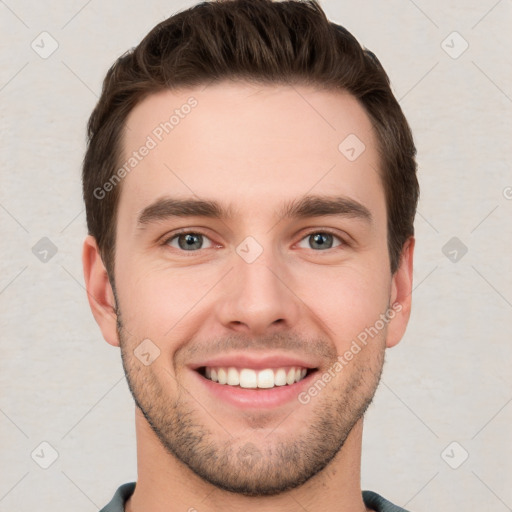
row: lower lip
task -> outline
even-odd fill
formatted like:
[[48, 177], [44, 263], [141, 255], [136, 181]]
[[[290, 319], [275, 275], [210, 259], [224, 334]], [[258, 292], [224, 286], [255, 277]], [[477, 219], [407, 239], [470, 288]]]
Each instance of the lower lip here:
[[302, 380], [291, 385], [277, 386], [268, 389], [256, 388], [244, 388], [227, 385], [212, 381], [203, 376], [198, 372], [193, 369], [193, 372], [207, 390], [220, 399], [242, 409], [249, 408], [269, 408], [278, 407], [292, 401], [298, 401], [298, 396], [303, 390], [309, 386], [311, 380], [318, 371], [315, 371], [308, 375]]

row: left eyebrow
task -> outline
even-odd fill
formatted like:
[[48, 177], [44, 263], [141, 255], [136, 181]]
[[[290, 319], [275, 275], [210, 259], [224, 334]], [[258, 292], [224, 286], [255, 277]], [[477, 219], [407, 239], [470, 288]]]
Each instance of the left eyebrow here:
[[280, 213], [280, 217], [285, 218], [305, 218], [325, 216], [337, 216], [355, 218], [363, 220], [370, 224], [374, 221], [369, 209], [360, 203], [348, 197], [338, 196], [310, 195], [297, 200], [291, 201], [285, 204]]
[[[337, 216], [361, 219], [370, 224], [374, 221], [369, 209], [360, 203], [348, 197], [337, 196], [311, 195], [287, 202], [276, 214], [279, 218], [308, 218], [324, 216]], [[141, 229], [144, 225], [174, 217], [188, 217], [195, 216], [225, 220], [233, 219], [235, 215], [232, 207], [226, 208], [214, 200], [191, 199], [180, 199], [167, 196], [156, 201], [142, 210], [138, 218], [137, 224]]]

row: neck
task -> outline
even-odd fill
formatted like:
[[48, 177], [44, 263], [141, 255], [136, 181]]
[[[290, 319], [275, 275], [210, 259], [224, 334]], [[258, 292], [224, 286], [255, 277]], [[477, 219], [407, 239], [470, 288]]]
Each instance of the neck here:
[[343, 447], [327, 467], [301, 486], [276, 496], [249, 497], [222, 490], [201, 479], [186, 466], [165, 450], [138, 408], [136, 409], [137, 461], [138, 477], [135, 491], [126, 504], [125, 512], [141, 512], [148, 510], [155, 512], [214, 512], [220, 510], [230, 510], [236, 512], [291, 512], [302, 508], [307, 510], [363, 512], [367, 510], [362, 499], [360, 483], [360, 469], [363, 419], [358, 421], [347, 438]]

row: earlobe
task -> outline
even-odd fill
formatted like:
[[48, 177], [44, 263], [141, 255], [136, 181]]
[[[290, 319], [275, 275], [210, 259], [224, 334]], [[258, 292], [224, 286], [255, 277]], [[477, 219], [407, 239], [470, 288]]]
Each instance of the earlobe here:
[[119, 346], [119, 341], [117, 333], [117, 319], [115, 298], [111, 284], [105, 267], [102, 260], [96, 240], [93, 236], [88, 235], [85, 240], [83, 246], [82, 259], [85, 282], [89, 304], [94, 317], [102, 332], [104, 339], [110, 344], [114, 346]]
[[386, 341], [387, 349], [395, 346], [402, 338], [405, 332], [410, 316], [412, 297], [413, 259], [415, 241], [414, 237], [410, 237], [405, 243], [402, 249], [399, 267], [392, 278], [390, 301], [390, 308], [394, 311], [394, 315], [388, 325], [388, 329]]

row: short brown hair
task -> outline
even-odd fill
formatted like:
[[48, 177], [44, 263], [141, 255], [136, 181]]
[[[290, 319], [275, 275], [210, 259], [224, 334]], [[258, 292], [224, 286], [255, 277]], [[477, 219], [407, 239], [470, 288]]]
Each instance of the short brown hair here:
[[168, 89], [198, 86], [221, 80], [240, 79], [253, 83], [274, 84], [303, 84], [321, 88], [346, 91], [354, 96], [366, 111], [376, 131], [381, 159], [382, 176], [387, 208], [388, 247], [392, 274], [398, 269], [401, 250], [408, 237], [414, 234], [413, 224], [419, 195], [415, 158], [416, 150], [408, 123], [390, 88], [388, 76], [374, 54], [361, 46], [345, 28], [329, 21], [317, 1], [224, 0], [201, 3], [170, 17], [153, 28], [137, 47], [118, 58], [105, 76], [101, 96], [88, 122], [88, 144], [83, 165], [83, 189], [89, 233], [95, 237], [110, 278], [113, 283], [117, 207], [121, 186], [117, 186], [99, 199], [97, 192], [116, 172], [121, 156], [124, 124], [131, 110], [148, 95]]

